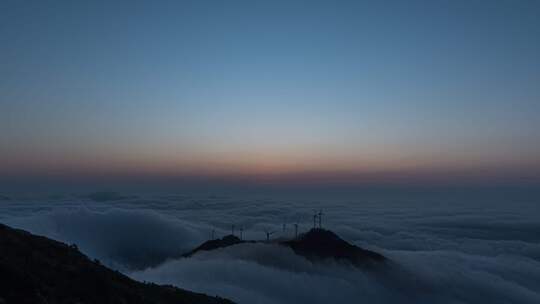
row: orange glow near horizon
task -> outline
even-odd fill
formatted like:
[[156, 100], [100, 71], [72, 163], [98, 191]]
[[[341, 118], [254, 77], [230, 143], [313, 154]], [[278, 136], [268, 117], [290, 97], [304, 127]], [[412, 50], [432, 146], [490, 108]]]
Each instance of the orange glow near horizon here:
[[177, 177], [210, 178], [225, 180], [244, 180], [254, 182], [300, 183], [323, 182], [331, 184], [413, 182], [476, 180], [487, 180], [536, 176], [538, 163], [514, 162], [510, 160], [503, 162], [499, 159], [446, 159], [431, 157], [394, 157], [390, 154], [375, 155], [373, 151], [364, 155], [349, 155], [329, 156], [301, 151], [285, 153], [267, 153], [248, 151], [242, 154], [222, 153], [176, 154], [171, 151], [168, 155], [139, 154], [122, 152], [113, 154], [97, 153], [74, 154], [69, 157], [51, 154], [36, 158], [30, 153], [26, 155], [22, 154], [11, 158], [9, 163], [0, 164], [4, 174], [37, 175], [44, 174], [48, 175], [89, 177], [96, 176], [126, 177], [135, 176], [154, 178], [173, 178]]

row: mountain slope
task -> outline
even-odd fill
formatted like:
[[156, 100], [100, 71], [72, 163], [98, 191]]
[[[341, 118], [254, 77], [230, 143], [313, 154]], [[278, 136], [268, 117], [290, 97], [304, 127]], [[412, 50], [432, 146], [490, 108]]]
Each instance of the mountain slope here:
[[233, 235], [227, 235], [220, 239], [210, 240], [203, 243], [191, 251], [182, 255], [182, 257], [190, 257], [200, 251], [209, 251], [221, 248], [232, 246], [237, 244], [248, 243], [255, 243], [255, 241], [245, 241]]
[[232, 302], [224, 299], [191, 292], [170, 286], [164, 286], [137, 282], [118, 272], [109, 269], [103, 266], [97, 261], [92, 261], [74, 247], [43, 237], [38, 236], [0, 224], [0, 303], [11, 303], [22, 304], [31, 303], [38, 304], [45, 303], [50, 304], [79, 303], [89, 304], [94, 303], [105, 304], [109, 303], [146, 304], [160, 303], [165, 304], [174, 303], [227, 304]]
[[327, 259], [331, 258], [337, 260], [347, 261], [357, 266], [372, 266], [387, 260], [384, 256], [376, 252], [364, 249], [349, 243], [342, 239], [330, 230], [320, 229], [312, 229], [304, 234], [300, 235], [298, 239], [283, 242], [280, 244], [290, 247], [295, 253], [313, 261], [321, 259]]

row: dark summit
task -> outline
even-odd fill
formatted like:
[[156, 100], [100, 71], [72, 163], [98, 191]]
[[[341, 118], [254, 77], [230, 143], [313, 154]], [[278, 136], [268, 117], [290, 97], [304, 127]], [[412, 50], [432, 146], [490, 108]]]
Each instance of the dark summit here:
[[295, 253], [313, 261], [328, 259], [334, 259], [338, 261], [347, 261], [358, 266], [362, 266], [373, 265], [377, 263], [383, 262], [387, 259], [382, 255], [372, 251], [366, 250], [351, 244], [342, 239], [332, 231], [319, 228], [309, 230], [307, 233], [301, 235], [298, 239], [283, 242], [280, 244], [290, 247]]
[[184, 257], [190, 257], [196, 253], [200, 251], [208, 251], [217, 249], [231, 246], [242, 243], [244, 243], [247, 241], [243, 241], [239, 238], [233, 235], [227, 235], [220, 239], [210, 240], [205, 242], [191, 251], [187, 253], [182, 255]]

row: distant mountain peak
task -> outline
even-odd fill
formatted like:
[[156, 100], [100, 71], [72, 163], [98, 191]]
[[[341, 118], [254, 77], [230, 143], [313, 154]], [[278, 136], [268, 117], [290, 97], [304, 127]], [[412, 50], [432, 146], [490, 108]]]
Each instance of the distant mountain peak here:
[[196, 253], [200, 251], [209, 251], [221, 248], [227, 247], [246, 242], [244, 241], [243, 241], [239, 238], [231, 234], [232, 235], [227, 235], [220, 239], [209, 240], [203, 243], [191, 251], [187, 253], [183, 254], [183, 257], [189, 257]]
[[346, 260], [357, 266], [364, 266], [382, 262], [387, 259], [382, 255], [373, 251], [363, 249], [342, 239], [336, 234], [329, 230], [319, 228], [315, 228], [301, 235], [297, 239], [281, 242], [281, 244], [290, 247], [295, 253], [313, 261], [332, 258], [336, 260]]

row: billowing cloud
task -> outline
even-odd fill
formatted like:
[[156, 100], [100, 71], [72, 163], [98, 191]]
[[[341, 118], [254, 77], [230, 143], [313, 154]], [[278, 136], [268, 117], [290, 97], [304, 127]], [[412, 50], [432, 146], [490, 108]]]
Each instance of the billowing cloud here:
[[152, 265], [156, 265], [170, 257], [180, 256], [184, 252], [192, 248], [204, 239], [197, 228], [189, 224], [152, 211], [142, 211], [113, 208], [105, 211], [93, 211], [82, 207], [73, 209], [61, 210], [56, 210], [38, 215], [8, 220], [8, 223], [27, 230], [71, 244], [76, 244], [82, 251], [90, 256], [101, 260], [110, 266], [121, 269], [144, 268]]
[[[540, 218], [539, 208], [532, 201], [457, 201], [405, 200], [401, 199], [334, 201], [171, 196], [163, 197], [148, 196], [107, 202], [83, 201], [76, 199], [19, 201], [15, 199], [1, 206], [2, 222], [70, 243], [77, 243], [83, 252], [139, 280], [171, 284], [209, 294], [225, 296], [241, 303], [423, 303], [540, 303]], [[229, 233], [232, 224], [244, 228], [246, 239], [263, 239], [265, 229], [275, 230], [275, 238], [287, 238], [293, 235], [293, 223], [299, 223], [301, 232], [311, 228], [313, 209], [325, 210], [323, 224], [356, 245], [381, 252], [392, 260], [392, 266], [377, 272], [368, 272], [337, 263], [314, 264], [296, 255], [288, 248], [270, 244], [243, 244], [208, 252], [201, 252], [190, 258], [179, 258], [180, 254], [208, 238], [210, 231], [214, 229], [219, 236]]]

